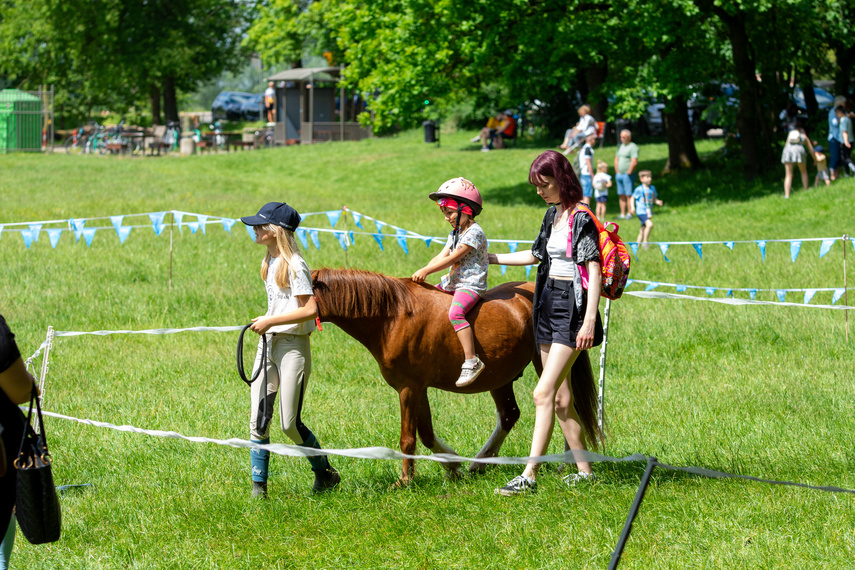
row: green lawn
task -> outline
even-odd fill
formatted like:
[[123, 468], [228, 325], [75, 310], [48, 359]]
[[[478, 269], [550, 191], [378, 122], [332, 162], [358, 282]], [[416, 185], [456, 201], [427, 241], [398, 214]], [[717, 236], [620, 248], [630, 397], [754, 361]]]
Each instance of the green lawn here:
[[[399, 462], [334, 458], [344, 482], [334, 493], [316, 497], [308, 493], [312, 478], [306, 460], [273, 457], [269, 502], [251, 502], [247, 451], [127, 433], [47, 419], [57, 484], [92, 484], [62, 495], [64, 536], [53, 545], [32, 547], [18, 534], [12, 567], [33, 569], [218, 568], [606, 568], [645, 464], [595, 464], [600, 481], [589, 488], [564, 488], [554, 466], [544, 467], [537, 495], [507, 500], [492, 493], [520, 470], [501, 466], [459, 482], [446, 481], [439, 463], [419, 461], [416, 481], [405, 490], [388, 490], [400, 471]], [[691, 465], [772, 479], [855, 488], [855, 338], [844, 341], [844, 312], [796, 307], [746, 306], [626, 297], [612, 304], [607, 384], [608, 455], [642, 453], [674, 465]], [[348, 208], [425, 235], [442, 235], [447, 226], [427, 195], [448, 178], [465, 175], [481, 189], [486, 204], [480, 221], [489, 238], [532, 240], [545, 208], [527, 181], [528, 166], [542, 149], [531, 145], [483, 154], [466, 141], [473, 133], [444, 134], [441, 149], [422, 142], [419, 131], [390, 138], [213, 156], [146, 158], [0, 155], [0, 223], [176, 210], [231, 217], [253, 214], [264, 202], [284, 199], [303, 212]], [[2, 311], [27, 356], [42, 342], [48, 324], [59, 330], [138, 329], [242, 324], [267, 309], [258, 271], [262, 253], [238, 223], [229, 234], [212, 224], [206, 234], [174, 231], [173, 286], [169, 292], [169, 234], [136, 227], [122, 246], [113, 230], [99, 230], [90, 248], [66, 232], [53, 250], [45, 233], [28, 251], [17, 232], [0, 233]], [[657, 469], [622, 560], [621, 568], [855, 568], [855, 497], [803, 489], [697, 477]], [[235, 333], [187, 333], [157, 337], [127, 336], [60, 338], [55, 342], [45, 392], [45, 409], [77, 417], [214, 438], [247, 437], [248, 392], [233, 368]], [[652, 241], [711, 241], [831, 237], [854, 233], [855, 182], [849, 179], [784, 200], [779, 178], [744, 183], [737, 168], [711, 157], [709, 170], [661, 178], [667, 150], [664, 144], [644, 144], [640, 166], [650, 168], [664, 206], [656, 215]], [[313, 337], [314, 367], [303, 419], [327, 447], [397, 446], [400, 424], [396, 393], [385, 384], [367, 350], [330, 324]], [[805, 242], [795, 264], [785, 243], [769, 243], [764, 263], [755, 244], [705, 245], [702, 260], [690, 245], [671, 245], [666, 263], [657, 247], [639, 251], [631, 272], [636, 279], [719, 287], [794, 288], [843, 287], [843, 250], [840, 241], [820, 260], [818, 242]], [[388, 237], [382, 253], [372, 238], [358, 235], [346, 255], [332, 236], [321, 233], [321, 248], [305, 251], [310, 267], [357, 267], [407, 277], [440, 249], [411, 240], [408, 256]], [[494, 426], [495, 412], [489, 395], [464, 396], [431, 391], [436, 432], [462, 455], [475, 454]], [[503, 455], [527, 456], [532, 429], [534, 373], [530, 368], [516, 386], [523, 416], [503, 447]], [[492, 269], [490, 283], [525, 279], [523, 268]], [[634, 241], [638, 224], [634, 219], [620, 229], [625, 240]], [[718, 149], [716, 140], [697, 145], [704, 157]], [[615, 148], [605, 147], [596, 154], [611, 164]], [[830, 304], [831, 293], [818, 293], [812, 304]], [[315, 217], [304, 225], [330, 227], [325, 217]], [[757, 299], [775, 301], [774, 293], [758, 293]], [[855, 251], [848, 246], [850, 281]], [[550, 453], [564, 449], [556, 436]], [[276, 431], [273, 442], [288, 442]]]

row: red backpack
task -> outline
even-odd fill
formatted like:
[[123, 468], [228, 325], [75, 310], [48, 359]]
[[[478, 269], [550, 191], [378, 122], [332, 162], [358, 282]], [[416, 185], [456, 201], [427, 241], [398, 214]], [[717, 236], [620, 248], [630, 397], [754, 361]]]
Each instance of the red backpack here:
[[[601, 266], [602, 282], [601, 296], [611, 299], [616, 299], [620, 298], [627, 283], [630, 266], [630, 254], [628, 249], [617, 233], [620, 226], [610, 221], [607, 226], [613, 226], [615, 230], [610, 230], [599, 221], [587, 205], [579, 203], [570, 215], [567, 254], [569, 258], [572, 254], [572, 224], [576, 213], [581, 210], [586, 212], [596, 224], [599, 240], [598, 245], [602, 262]], [[587, 269], [585, 265], [579, 265], [583, 287], [587, 289], [588, 283]]]

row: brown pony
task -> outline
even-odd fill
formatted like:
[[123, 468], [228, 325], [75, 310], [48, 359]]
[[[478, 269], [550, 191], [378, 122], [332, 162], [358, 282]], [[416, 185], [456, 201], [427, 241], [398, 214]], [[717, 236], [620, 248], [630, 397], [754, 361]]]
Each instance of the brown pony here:
[[[476, 350], [486, 365], [486, 369], [473, 384], [463, 388], [454, 386], [464, 358], [462, 348], [447, 317], [453, 296], [426, 284], [416, 284], [409, 278], [394, 278], [367, 271], [353, 270], [320, 269], [311, 273], [321, 321], [334, 323], [366, 347], [375, 359], [386, 382], [399, 393], [401, 412], [400, 448], [404, 454], [415, 455], [417, 433], [424, 446], [435, 453], [457, 453], [434, 433], [427, 391], [429, 387], [460, 393], [490, 392], [497, 409], [497, 426], [476, 457], [495, 457], [520, 414], [513, 390], [513, 381], [520, 377], [528, 363], [532, 361], [539, 376], [542, 367], [532, 328], [532, 304], [534, 284], [529, 282], [507, 283], [489, 290], [467, 316], [474, 327]], [[571, 380], [574, 402], [589, 442], [596, 443], [596, 388], [587, 352], [583, 352], [572, 367]], [[404, 459], [401, 480], [405, 484], [415, 475], [415, 460]], [[443, 463], [450, 476], [460, 476], [460, 463]], [[473, 463], [469, 471], [483, 471], [485, 464]]]

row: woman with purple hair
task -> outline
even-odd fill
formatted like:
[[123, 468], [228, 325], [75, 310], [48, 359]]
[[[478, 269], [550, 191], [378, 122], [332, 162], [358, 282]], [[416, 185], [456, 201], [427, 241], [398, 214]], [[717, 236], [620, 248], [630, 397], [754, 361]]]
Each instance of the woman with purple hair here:
[[[598, 308], [601, 289], [600, 257], [596, 227], [588, 208], [575, 209], [582, 199], [581, 185], [568, 160], [559, 152], [547, 151], [536, 158], [530, 167], [529, 181], [549, 207], [544, 217], [540, 231], [530, 251], [489, 255], [489, 263], [515, 266], [539, 264], [533, 306], [533, 323], [536, 341], [539, 345], [543, 370], [533, 394], [536, 409], [535, 424], [530, 457], [543, 456], [548, 448], [556, 417], [570, 450], [585, 450], [585, 440], [596, 446], [603, 436], [596, 424], [596, 396], [591, 373], [589, 382], [575, 382], [570, 386], [569, 374], [575, 363], [590, 370], [590, 362], [585, 351], [601, 343], [603, 334]], [[496, 490], [497, 495], [512, 496], [536, 491], [536, 480], [539, 464], [531, 459], [522, 474]], [[589, 461], [577, 461], [578, 473], [567, 476], [564, 480], [568, 485], [594, 480]], [[584, 355], [583, 361], [576, 362], [579, 355]]]

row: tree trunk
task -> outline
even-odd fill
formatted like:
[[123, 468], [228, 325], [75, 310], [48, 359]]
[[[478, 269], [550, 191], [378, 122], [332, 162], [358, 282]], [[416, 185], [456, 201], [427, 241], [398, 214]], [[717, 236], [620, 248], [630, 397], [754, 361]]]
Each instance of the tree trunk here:
[[809, 117], [816, 117], [818, 110], [818, 103], [817, 101], [813, 83], [812, 74], [810, 67], [806, 67], [802, 72], [799, 83], [804, 95], [806, 110]]
[[591, 99], [591, 93], [597, 92], [606, 81], [608, 69], [606, 63], [602, 63], [585, 69], [585, 75], [588, 92], [586, 96], [586, 101], [591, 105], [593, 116], [599, 121], [605, 121], [606, 114], [608, 106], [608, 100], [604, 95], [594, 100]]
[[771, 145], [771, 127], [762, 107], [760, 85], [756, 77], [756, 65], [753, 57], [749, 38], [746, 30], [745, 15], [742, 11], [731, 16], [722, 10], [716, 11], [727, 28], [732, 50], [736, 77], [739, 88], [740, 103], [737, 113], [737, 123], [745, 168], [746, 178], [751, 179], [773, 167], [773, 155]]
[[166, 76], [163, 80], [162, 88], [163, 92], [163, 97], [165, 120], [168, 122], [172, 121], [177, 122], [179, 121], [179, 117], [175, 84], [173, 76]]
[[160, 89], [157, 84], [152, 83], [150, 86], [150, 90], [149, 97], [152, 115], [152, 122], [153, 126], [163, 125], [161, 114], [161, 96]]
[[850, 80], [850, 74], [855, 63], [855, 45], [847, 46], [837, 45], [835, 51], [837, 64], [834, 76], [835, 80], [834, 89], [834, 93], [837, 95], [849, 96]]
[[674, 111], [663, 110], [663, 124], [668, 144], [668, 159], [665, 166], [665, 172], [681, 169], [700, 169], [701, 163], [694, 144], [692, 129], [689, 119], [687, 103], [685, 97], [677, 97], [665, 104], [667, 108], [673, 105]]

